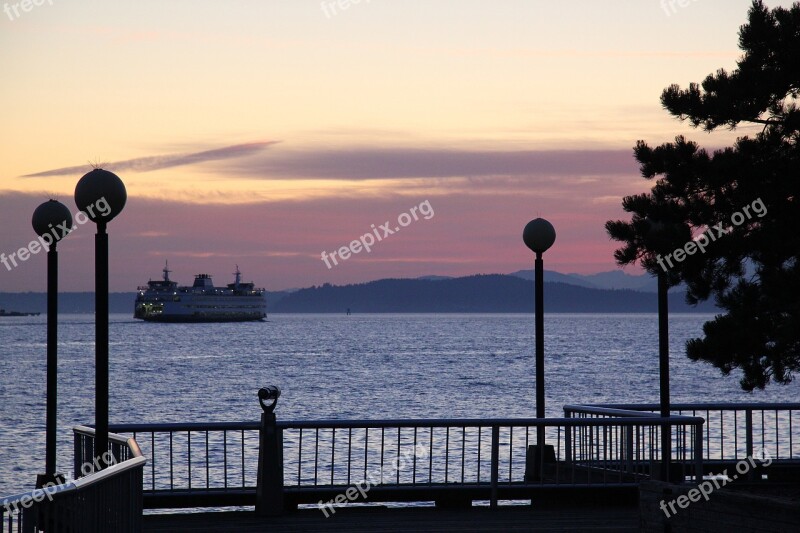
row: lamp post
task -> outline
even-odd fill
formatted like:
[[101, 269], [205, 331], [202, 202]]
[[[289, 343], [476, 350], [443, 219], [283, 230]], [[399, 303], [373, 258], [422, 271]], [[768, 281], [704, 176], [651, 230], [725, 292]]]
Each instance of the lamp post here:
[[544, 374], [543, 302], [543, 263], [542, 254], [551, 247], [555, 240], [556, 234], [553, 226], [546, 219], [538, 218], [529, 222], [525, 227], [523, 233], [523, 240], [528, 248], [535, 252], [535, 325], [536, 347], [536, 402], [537, 418], [545, 418]]
[[[539, 218], [529, 221], [523, 231], [523, 241], [535, 254], [535, 320], [536, 384], [536, 418], [545, 418], [544, 361], [543, 276], [543, 263], [542, 254], [552, 246], [555, 241], [556, 235], [555, 230], [551, 223], [544, 219]], [[543, 472], [545, 441], [544, 429], [540, 426], [537, 430], [537, 449], [535, 456], [539, 474]]]
[[[668, 273], [659, 261], [660, 268], [657, 273], [657, 295], [659, 362], [659, 382], [660, 418], [667, 419], [671, 416], [670, 394], [668, 320], [668, 294], [669, 284]], [[651, 246], [663, 253], [675, 248], [669, 245], [673, 237], [669, 231], [677, 229], [674, 225], [667, 225], [660, 221], [647, 217], [647, 236]], [[661, 442], [662, 458], [660, 472], [660, 478], [664, 481], [669, 481], [671, 454], [671, 426], [665, 421], [661, 428]]]
[[95, 236], [95, 293], [96, 305], [95, 312], [96, 330], [95, 379], [96, 387], [95, 410], [95, 443], [94, 452], [101, 469], [109, 465], [104, 464], [103, 458], [108, 449], [109, 347], [108, 324], [109, 320], [108, 287], [108, 236], [106, 232], [107, 223], [123, 210], [128, 195], [121, 179], [113, 173], [103, 169], [95, 168], [80, 179], [75, 188], [75, 201], [80, 212], [97, 224], [97, 232]]
[[46, 409], [46, 439], [45, 474], [37, 476], [37, 487], [41, 488], [50, 483], [63, 483], [64, 476], [56, 473], [57, 411], [57, 321], [58, 286], [58, 265], [57, 242], [71, 231], [73, 223], [69, 209], [60, 202], [52, 199], [39, 205], [35, 210], [32, 217], [32, 226], [39, 238], [40, 245], [47, 249], [47, 346]]
[[[671, 413], [670, 396], [668, 322], [668, 284], [667, 273], [660, 271], [657, 276], [658, 288], [658, 319], [659, 353], [660, 399], [660, 417], [669, 418]], [[671, 454], [671, 426], [665, 423], [662, 427], [661, 434], [662, 461], [661, 466], [661, 479], [669, 482], [669, 477]]]

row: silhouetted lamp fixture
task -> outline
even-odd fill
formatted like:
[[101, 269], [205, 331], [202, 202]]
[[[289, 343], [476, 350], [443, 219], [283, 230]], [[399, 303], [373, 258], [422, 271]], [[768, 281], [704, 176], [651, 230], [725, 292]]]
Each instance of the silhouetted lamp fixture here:
[[45, 474], [37, 476], [37, 487], [42, 487], [50, 483], [63, 483], [64, 476], [56, 473], [57, 411], [57, 315], [58, 293], [58, 266], [57, 243], [72, 230], [73, 220], [69, 209], [59, 201], [52, 199], [39, 205], [35, 210], [32, 217], [32, 226], [39, 238], [39, 246], [47, 249], [47, 351], [46, 404], [46, 447]]
[[95, 238], [95, 289], [96, 307], [95, 311], [96, 331], [96, 362], [95, 441], [95, 455], [101, 468], [107, 467], [102, 460], [104, 453], [108, 451], [108, 383], [109, 351], [108, 324], [109, 320], [108, 289], [108, 236], [106, 232], [106, 224], [122, 211], [127, 199], [126, 189], [121, 179], [113, 173], [99, 168], [95, 168], [83, 176], [76, 185], [74, 197], [78, 209], [97, 225], [97, 232]]
[[537, 418], [545, 418], [544, 374], [544, 349], [543, 326], [543, 265], [542, 254], [554, 244], [556, 236], [555, 230], [551, 223], [544, 219], [538, 218], [529, 222], [525, 227], [523, 233], [523, 241], [535, 254], [535, 314], [536, 368], [536, 400]]

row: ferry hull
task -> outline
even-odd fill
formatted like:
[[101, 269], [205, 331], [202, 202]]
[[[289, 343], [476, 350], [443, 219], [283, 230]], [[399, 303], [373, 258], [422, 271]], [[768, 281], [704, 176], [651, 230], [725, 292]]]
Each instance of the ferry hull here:
[[195, 316], [179, 315], [163, 316], [137, 316], [133, 317], [149, 322], [176, 323], [190, 323], [233, 322], [264, 322], [266, 317], [234, 317], [212, 316]]
[[241, 283], [240, 274], [237, 266], [235, 282], [224, 287], [214, 287], [210, 276], [206, 274], [195, 275], [195, 283], [191, 286], [180, 286], [169, 278], [169, 269], [165, 266], [163, 279], [158, 281], [149, 281], [147, 286], [140, 287], [134, 306], [134, 318], [150, 322], [177, 323], [265, 321], [266, 315], [266, 302], [264, 289], [256, 289], [253, 283]]

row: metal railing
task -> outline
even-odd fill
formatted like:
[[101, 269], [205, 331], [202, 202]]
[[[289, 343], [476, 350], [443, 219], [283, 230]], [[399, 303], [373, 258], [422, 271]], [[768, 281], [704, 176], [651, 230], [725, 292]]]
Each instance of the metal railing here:
[[0, 499], [0, 531], [27, 533], [42, 531], [53, 532], [135, 532], [141, 530], [142, 502], [142, 472], [146, 461], [134, 439], [109, 433], [109, 452], [114, 458], [113, 464], [99, 471], [96, 466], [100, 463], [94, 459], [94, 429], [78, 425], [74, 428], [75, 440], [75, 479], [59, 485], [55, 485], [6, 498]]
[[[525, 497], [540, 489], [635, 486], [649, 472], [650, 464], [660, 460], [659, 437], [663, 420], [656, 416], [595, 419], [565, 418], [554, 419], [340, 420], [277, 422], [276, 427], [280, 432], [282, 488], [291, 504], [317, 502], [321, 498], [334, 496], [356, 483], [370, 482], [369, 501], [426, 501], [452, 497], [461, 493], [465, 498], [495, 501], [499, 498]], [[144, 473], [145, 507], [255, 505], [260, 423], [250, 422], [206, 424], [128, 424], [111, 426], [115, 432], [130, 433], [147, 449], [148, 464]], [[544, 431], [547, 443], [553, 447], [553, 456], [540, 474], [533, 463], [530, 446], [536, 442], [536, 431]], [[702, 446], [698, 439], [682, 450], [686, 476], [697, 476], [703, 456]], [[698, 417], [671, 418], [668, 423], [695, 437], [702, 436], [703, 419]]]
[[[671, 405], [671, 413], [678, 415], [701, 416], [706, 420], [703, 437], [706, 460], [713, 462], [733, 462], [751, 457], [767, 454], [774, 460], [788, 464], [800, 461], [800, 403], [678, 403]], [[632, 416], [636, 414], [648, 416], [659, 411], [659, 404], [605, 404], [596, 406], [565, 406], [565, 416], [600, 416], [597, 409], [611, 409], [606, 416]], [[679, 435], [673, 434], [673, 441], [680, 439]]]
[[144, 447], [147, 460], [143, 475], [143, 490], [145, 506], [150, 508], [169, 507], [216, 507], [246, 505], [253, 505], [256, 486], [260, 423], [256, 422], [214, 422], [202, 423], [113, 424], [109, 427], [115, 432], [129, 434]]

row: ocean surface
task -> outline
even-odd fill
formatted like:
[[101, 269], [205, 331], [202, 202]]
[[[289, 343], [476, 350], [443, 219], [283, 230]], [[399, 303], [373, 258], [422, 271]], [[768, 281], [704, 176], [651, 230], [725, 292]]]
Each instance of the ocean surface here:
[[[354, 315], [271, 315], [267, 322], [230, 324], [152, 324], [134, 320], [128, 315], [112, 315], [110, 327], [110, 423], [258, 420], [261, 414], [256, 394], [260, 387], [273, 384], [283, 389], [276, 412], [279, 419], [535, 417], [533, 315]], [[548, 314], [545, 321], [545, 379], [548, 416], [563, 416], [562, 406], [567, 403], [658, 402], [657, 316], [648, 314], [623, 315]], [[0, 496], [31, 490], [37, 473], [44, 470], [45, 436], [46, 317], [0, 318]], [[72, 474], [72, 425], [94, 423], [94, 324], [92, 315], [64, 315], [59, 324], [58, 471]], [[765, 392], [745, 393], [738, 386], [739, 374], [724, 376], [708, 364], [690, 362], [683, 353], [686, 340], [701, 334], [702, 325], [711, 315], [673, 315], [670, 319], [672, 401], [797, 401], [800, 385], [769, 386]]]

